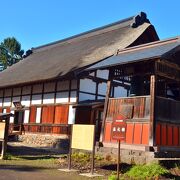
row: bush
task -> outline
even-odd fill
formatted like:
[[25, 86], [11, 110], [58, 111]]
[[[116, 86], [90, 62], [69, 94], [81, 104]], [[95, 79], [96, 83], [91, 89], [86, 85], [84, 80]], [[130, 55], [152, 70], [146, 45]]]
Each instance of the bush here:
[[125, 176], [128, 176], [129, 178], [136, 179], [149, 179], [154, 178], [165, 175], [169, 173], [169, 171], [160, 165], [158, 164], [152, 163], [154, 164], [144, 165], [137, 165], [132, 167], [129, 171], [125, 173]]

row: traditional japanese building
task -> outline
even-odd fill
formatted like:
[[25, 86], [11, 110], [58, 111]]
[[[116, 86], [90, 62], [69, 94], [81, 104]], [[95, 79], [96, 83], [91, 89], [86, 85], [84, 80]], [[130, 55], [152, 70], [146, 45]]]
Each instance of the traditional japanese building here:
[[[0, 73], [0, 112], [12, 112], [16, 117], [11, 118], [12, 130], [17, 130], [20, 126], [26, 133], [56, 134], [60, 135], [68, 133], [68, 124], [78, 123], [91, 124], [98, 124], [97, 131], [100, 132], [103, 110], [103, 100], [105, 99], [107, 87], [107, 82], [109, 75], [109, 69], [96, 70], [91, 73], [81, 73], [84, 69], [108, 58], [116, 56], [120, 50], [137, 45], [159, 40], [156, 32], [153, 26], [147, 18], [145, 13], [141, 12], [139, 15], [128, 18], [109, 25], [104, 26], [81, 34], [29, 50], [23, 60]], [[113, 89], [111, 94], [115, 97], [124, 93], [121, 89], [121, 82], [114, 81], [111, 85]], [[127, 86], [123, 81], [123, 87]]]

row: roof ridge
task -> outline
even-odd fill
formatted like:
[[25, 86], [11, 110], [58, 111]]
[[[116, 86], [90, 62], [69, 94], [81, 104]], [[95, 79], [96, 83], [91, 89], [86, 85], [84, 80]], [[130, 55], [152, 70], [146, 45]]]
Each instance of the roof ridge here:
[[118, 55], [127, 51], [133, 51], [134, 49], [137, 50], [142, 49], [147, 47], [156, 46], [160, 44], [168, 44], [168, 42], [170, 43], [176, 41], [180, 41], [180, 36], [175, 36], [175, 37], [163, 39], [164, 40], [160, 40], [148, 43], [142, 44], [140, 45], [127, 48], [118, 50], [117, 54], [115, 55]]
[[72, 39], [80, 37], [84, 35], [98, 31], [114, 26], [128, 21], [133, 20], [134, 16], [131, 16], [131, 17], [120, 20], [106, 25], [100, 27], [94, 28], [94, 29], [83, 32], [76, 35], [73, 35], [69, 37], [59, 40], [49, 43], [45, 44], [46, 45], [41, 45], [37, 47], [32, 48], [32, 50], [36, 50], [39, 49], [53, 45], [60, 43], [65, 42]]

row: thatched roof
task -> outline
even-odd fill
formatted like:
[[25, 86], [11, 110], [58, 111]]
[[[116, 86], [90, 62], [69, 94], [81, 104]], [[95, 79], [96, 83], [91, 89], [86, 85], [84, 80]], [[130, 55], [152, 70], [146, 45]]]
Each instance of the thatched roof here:
[[180, 36], [176, 37], [164, 40], [148, 43], [141, 45], [128, 48], [119, 51], [116, 56], [113, 56], [106, 59], [87, 68], [86, 71], [90, 71], [100, 69], [106, 69], [112, 67], [114, 67], [118, 65], [122, 65], [131, 63], [144, 61], [154, 59], [152, 58], [168, 59], [168, 57], [171, 61], [174, 58], [180, 57], [178, 56], [175, 57], [175, 52], [180, 52]]
[[93, 30], [88, 32], [59, 41], [32, 49], [32, 53], [23, 60], [0, 73], [0, 87], [13, 86], [22, 84], [48, 80], [56, 78], [64, 77], [71, 74], [72, 76], [78, 70], [86, 67], [102, 60], [116, 53], [118, 49], [122, 49], [128, 47], [140, 37], [147, 29], [151, 29], [155, 38], [152, 40], [157, 40], [158, 37], [154, 28], [147, 19], [145, 14], [141, 13], [140, 15], [136, 16], [99, 28]]

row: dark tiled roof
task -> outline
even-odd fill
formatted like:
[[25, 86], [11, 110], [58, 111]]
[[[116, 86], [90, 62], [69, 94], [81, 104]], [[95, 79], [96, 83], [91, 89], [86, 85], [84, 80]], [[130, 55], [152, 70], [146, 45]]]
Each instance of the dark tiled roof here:
[[157, 35], [153, 27], [149, 22], [143, 15], [141, 19], [140, 16], [135, 16], [100, 28], [69, 38], [49, 44], [36, 48], [32, 49], [32, 54], [27, 57], [23, 60], [4, 71], [0, 73], [0, 87], [13, 86], [15, 85], [28, 83], [47, 80], [62, 77], [73, 74], [77, 70], [84, 68], [92, 64], [111, 56], [116, 53], [118, 49], [122, 49], [127, 47], [133, 43], [136, 39], [142, 35], [149, 27], [153, 29], [153, 33]]
[[115, 56], [110, 57], [94, 65], [93, 65], [86, 69], [88, 70], [99, 69], [103, 69], [107, 67], [113, 66], [130, 63], [135, 62], [142, 61], [158, 57], [159, 58], [166, 58], [166, 57], [169, 53], [169, 52], [175, 48], [180, 48], [180, 37], [175, 37], [175, 38], [159, 41], [154, 42], [145, 44], [139, 46], [135, 46], [131, 48], [128, 48], [124, 50], [119, 51], [117, 55]]

